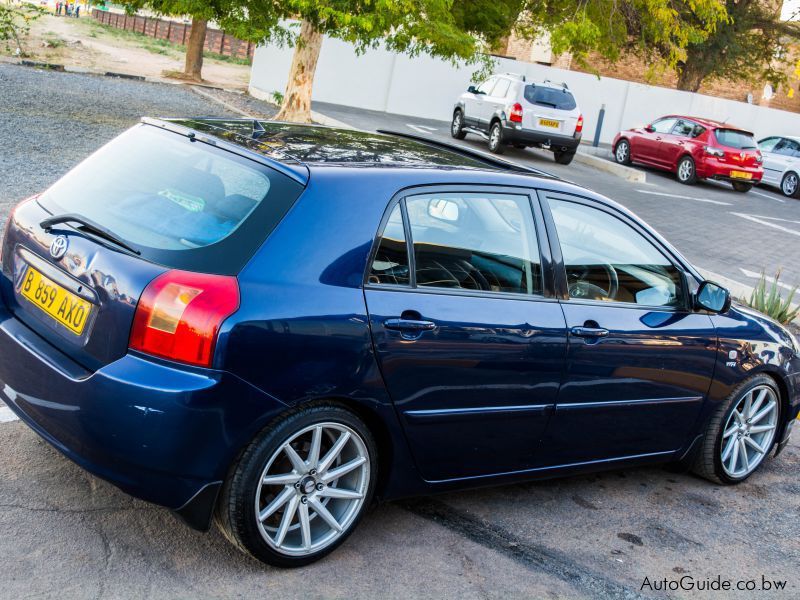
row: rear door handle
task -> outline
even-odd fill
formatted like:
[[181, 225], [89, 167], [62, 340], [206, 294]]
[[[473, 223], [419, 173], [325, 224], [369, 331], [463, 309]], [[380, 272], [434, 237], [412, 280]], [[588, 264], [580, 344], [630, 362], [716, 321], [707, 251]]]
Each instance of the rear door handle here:
[[435, 329], [436, 325], [433, 321], [396, 318], [385, 320], [383, 324], [386, 329], [397, 330], [403, 332], [415, 332], [426, 331]]
[[606, 328], [578, 326], [570, 329], [572, 335], [583, 338], [599, 338], [608, 336], [609, 332]]

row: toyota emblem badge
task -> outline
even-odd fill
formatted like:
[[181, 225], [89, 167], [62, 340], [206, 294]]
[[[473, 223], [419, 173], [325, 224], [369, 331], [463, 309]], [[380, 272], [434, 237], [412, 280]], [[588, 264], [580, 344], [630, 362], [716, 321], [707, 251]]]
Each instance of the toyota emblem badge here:
[[68, 248], [68, 238], [62, 235], [58, 235], [52, 242], [50, 246], [50, 254], [54, 259], [59, 260], [65, 255]]

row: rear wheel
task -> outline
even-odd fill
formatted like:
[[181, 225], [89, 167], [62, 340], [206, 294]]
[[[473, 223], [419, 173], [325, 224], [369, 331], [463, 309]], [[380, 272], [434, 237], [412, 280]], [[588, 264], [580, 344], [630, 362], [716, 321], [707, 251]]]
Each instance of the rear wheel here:
[[732, 186], [735, 191], [743, 193], [749, 192], [752, 188], [754, 184], [742, 182], [732, 182]]
[[245, 450], [224, 487], [217, 511], [217, 521], [226, 536], [243, 551], [268, 564], [286, 567], [297, 567], [316, 561], [343, 543], [357, 525], [369, 505], [375, 487], [377, 460], [376, 445], [365, 424], [351, 412], [334, 405], [322, 405], [301, 410], [268, 427]]
[[488, 144], [490, 152], [498, 154], [503, 154], [505, 150], [505, 145], [503, 141], [503, 136], [501, 124], [496, 121], [491, 125]]
[[697, 179], [694, 160], [689, 156], [684, 156], [679, 160], [676, 173], [678, 181], [684, 184], [692, 184], [696, 183]]
[[555, 150], [554, 153], [554, 159], [557, 164], [567, 165], [571, 163], [576, 153], [576, 150], [569, 150], [565, 151]]
[[614, 152], [614, 157], [616, 162], [620, 164], [627, 165], [631, 164], [630, 144], [627, 140], [623, 139], [617, 143]]
[[794, 198], [798, 196], [798, 192], [800, 189], [800, 180], [795, 172], [789, 172], [784, 175], [781, 184], [781, 191], [785, 196]]
[[760, 466], [773, 447], [780, 417], [780, 396], [773, 380], [764, 374], [750, 378], [733, 391], [726, 401], [721, 403], [712, 417], [693, 467], [695, 473], [717, 483], [732, 484], [745, 480]]
[[463, 120], [463, 114], [461, 110], [456, 110], [453, 115], [451, 126], [451, 136], [456, 139], [465, 139], [466, 133], [463, 128], [464, 125]]

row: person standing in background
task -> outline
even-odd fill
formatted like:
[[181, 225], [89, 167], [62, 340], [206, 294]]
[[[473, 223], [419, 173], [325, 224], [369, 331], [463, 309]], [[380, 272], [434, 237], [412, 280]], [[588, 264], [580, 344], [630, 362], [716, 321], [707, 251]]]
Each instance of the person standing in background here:
[[62, 4], [61, 2], [57, 2], [55, 7], [56, 9], [55, 14], [58, 16], [62, 15], [61, 14]]
[[80, 12], [80, 5], [77, 3], [76, 2], [75, 9], [75, 17], [78, 18], [79, 18]]

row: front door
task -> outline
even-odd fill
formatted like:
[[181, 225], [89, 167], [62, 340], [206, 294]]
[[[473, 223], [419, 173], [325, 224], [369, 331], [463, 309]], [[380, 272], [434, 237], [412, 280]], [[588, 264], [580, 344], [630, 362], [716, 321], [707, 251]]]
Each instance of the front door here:
[[651, 131], [645, 130], [639, 135], [635, 136], [631, 141], [632, 158], [635, 160], [648, 163], [657, 166], [664, 166], [664, 163], [660, 156], [662, 139], [670, 132], [678, 120], [675, 118], [664, 118], [652, 123], [650, 127]]
[[556, 227], [558, 248], [562, 255], [569, 298], [562, 302], [569, 335], [567, 369], [554, 416], [548, 429], [546, 446], [550, 465], [671, 453], [687, 444], [712, 380], [716, 354], [716, 336], [709, 315], [690, 311], [684, 274], [660, 243], [617, 210], [568, 196], [550, 194], [547, 200]]
[[365, 292], [375, 350], [386, 386], [399, 414], [419, 470], [426, 480], [435, 481], [518, 471], [533, 467], [545, 426], [555, 404], [566, 350], [565, 320], [557, 300], [545, 297], [538, 230], [543, 230], [538, 202], [532, 205], [528, 193], [515, 190], [479, 191], [444, 188], [403, 198], [391, 210], [370, 266]]

